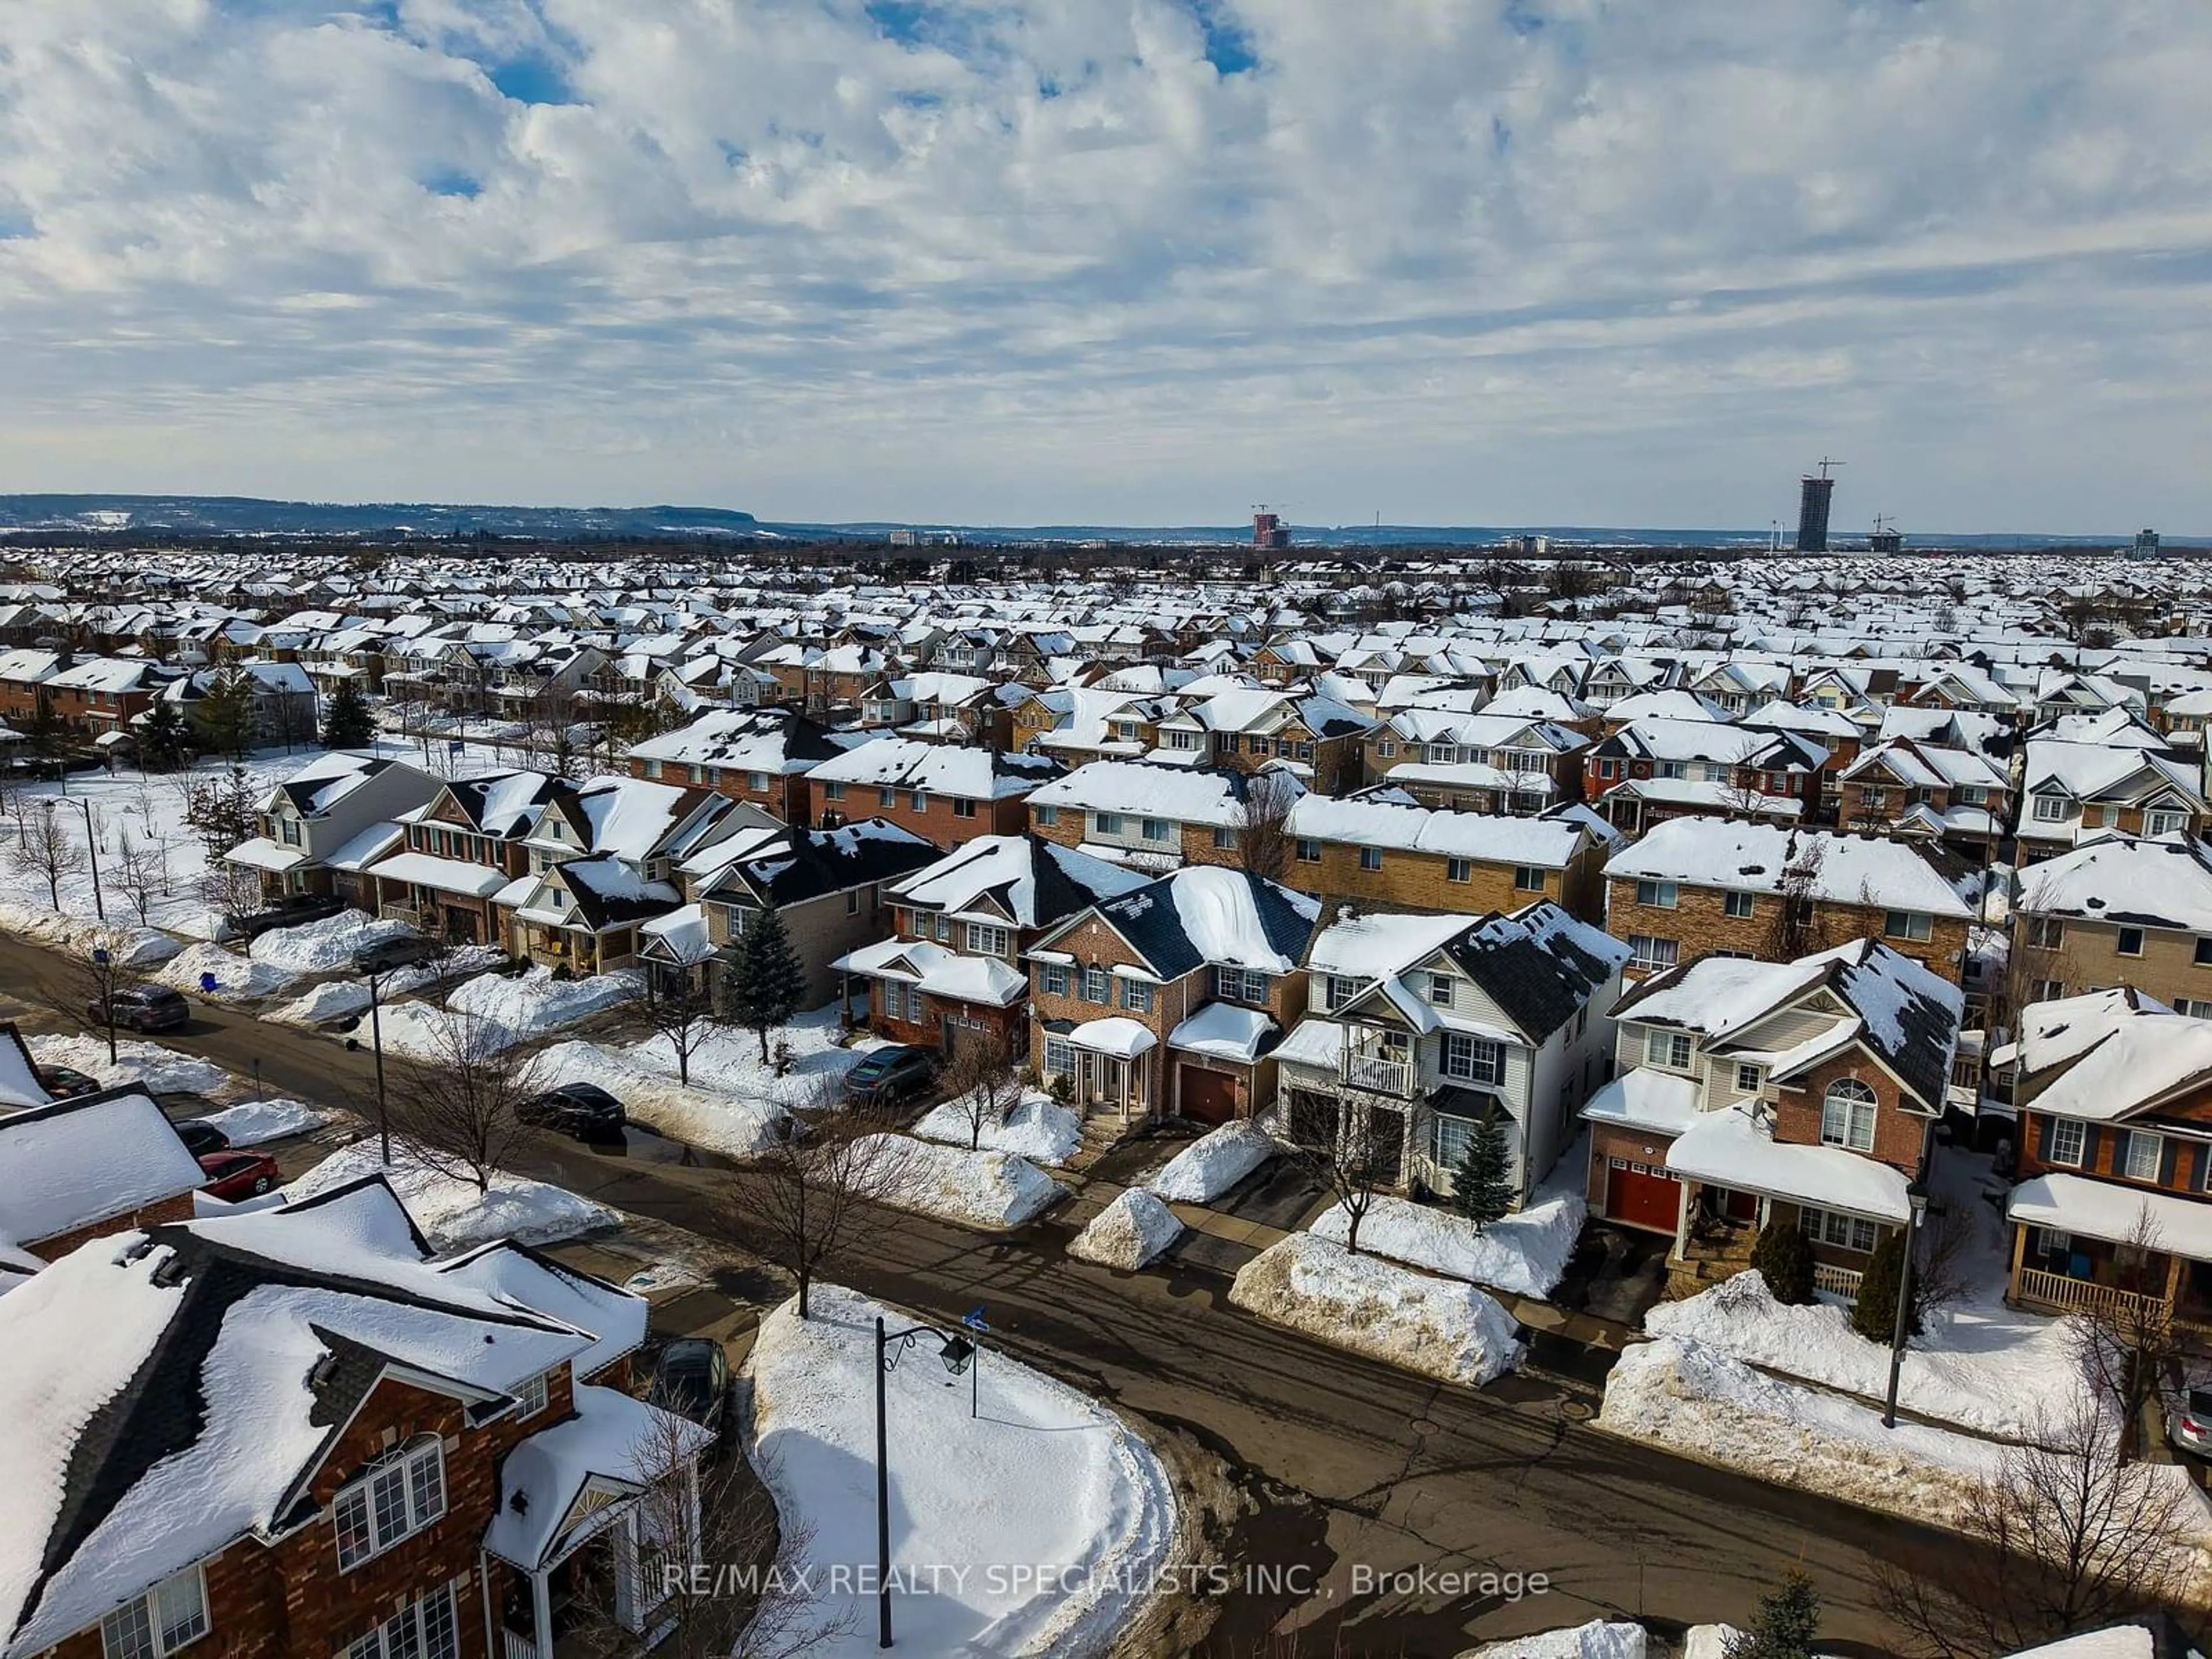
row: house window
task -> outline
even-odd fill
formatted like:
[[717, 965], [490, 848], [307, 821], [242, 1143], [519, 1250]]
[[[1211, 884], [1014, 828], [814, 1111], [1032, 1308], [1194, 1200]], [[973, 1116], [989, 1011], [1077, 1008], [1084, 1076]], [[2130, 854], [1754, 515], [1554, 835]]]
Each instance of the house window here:
[[1378, 758], [1384, 759], [1395, 758], [1396, 748], [1394, 739], [1387, 738], [1377, 740], [1376, 751]]
[[1453, 980], [1450, 975], [1431, 971], [1427, 977], [1427, 999], [1434, 1006], [1447, 1007], [1452, 1006], [1454, 997]]
[[2193, 947], [2193, 962], [2196, 966], [2212, 966], [2212, 935], [2195, 939]]
[[970, 952], [995, 957], [1005, 957], [1010, 942], [1007, 930], [995, 926], [970, 922], [967, 927], [967, 947]]
[[1735, 1087], [1738, 1092], [1746, 1095], [1756, 1094], [1760, 1091], [1762, 1074], [1760, 1066], [1753, 1063], [1738, 1063], [1735, 1068]]
[[836, 802], [842, 801], [846, 795], [846, 785], [842, 781], [827, 781], [823, 784], [825, 800]]
[[1644, 1063], [1650, 1066], [1679, 1071], [1688, 1071], [1692, 1062], [1693, 1042], [1688, 1034], [1654, 1029], [1646, 1031]]
[[1823, 1100], [1821, 1136], [1824, 1144], [1844, 1147], [1854, 1152], [1871, 1152], [1874, 1143], [1876, 1103], [1873, 1090], [1858, 1079], [1845, 1078], [1831, 1084]]
[[1642, 971], [1655, 972], [1670, 969], [1676, 964], [1679, 956], [1679, 942], [1674, 939], [1632, 933], [1628, 940], [1632, 950], [1631, 965]]
[[908, 984], [904, 988], [904, 1017], [907, 1023], [914, 1024], [922, 1024], [924, 1018], [923, 994], [918, 984]]
[[956, 818], [973, 819], [976, 815], [976, 804], [974, 799], [967, 798], [956, 798], [953, 802], [952, 811]]
[[[2174, 998], [2171, 1003], [2176, 1013], [2187, 1018], [2212, 1020], [2212, 1000], [2185, 998]], [[2212, 1160], [2208, 1160], [2208, 1166], [2212, 1166]]]
[[915, 789], [909, 792], [908, 803], [910, 810], [917, 813], [926, 812], [929, 800], [926, 790]]
[[548, 1386], [546, 1375], [541, 1372], [531, 1377], [515, 1390], [515, 1396], [520, 1406], [516, 1416], [525, 1419], [533, 1416], [546, 1409], [548, 1402]]
[[1652, 880], [1638, 880], [1636, 884], [1636, 903], [1648, 907], [1670, 908], [1676, 908], [1678, 897], [1677, 884], [1672, 882]]
[[1230, 966], [1217, 966], [1214, 970], [1215, 996], [1219, 1000], [1262, 1005], [1267, 999], [1270, 980], [1266, 973]]
[[1040, 971], [1041, 988], [1046, 994], [1066, 996], [1068, 993], [1070, 979], [1068, 968], [1066, 964], [1048, 963], [1042, 966]]
[[1073, 1070], [1074, 1059], [1073, 1044], [1064, 1036], [1047, 1036], [1043, 1047], [1042, 1069], [1048, 1076], [1069, 1075]]
[[1084, 978], [1084, 1000], [1097, 1004], [1104, 1004], [1109, 1001], [1109, 975], [1107, 969], [1100, 965], [1093, 965], [1085, 969]]
[[1238, 837], [1237, 830], [1224, 826], [1216, 826], [1212, 832], [1212, 845], [1216, 850], [1235, 850], [1238, 844]]
[[881, 787], [877, 790], [877, 802], [878, 808], [886, 810], [895, 808], [898, 793], [893, 787]]
[[1153, 1005], [1153, 990], [1150, 985], [1124, 977], [1121, 981], [1121, 1006], [1127, 1011], [1150, 1014]]
[[1177, 728], [1170, 728], [1166, 732], [1167, 747], [1173, 750], [1188, 752], [1194, 750], [1198, 745], [1198, 734], [1191, 731]]
[[340, 1569], [348, 1570], [435, 1522], [446, 1510], [441, 1443], [435, 1436], [422, 1436], [410, 1442], [337, 1495], [332, 1504]]
[[2187, 821], [2185, 814], [2171, 809], [2147, 813], [2145, 822], [2145, 833], [2150, 837], [2159, 837], [2179, 833], [2185, 828]]
[[1295, 850], [1297, 861], [1304, 863], [1321, 863], [1322, 855], [1321, 842], [1314, 839], [1301, 837], [1297, 839]]
[[2063, 822], [2067, 815], [2067, 802], [2063, 798], [2039, 794], [2033, 800], [2033, 816], [2036, 821], [2045, 823]]
[[1494, 1085], [1503, 1082], [1503, 1044], [1460, 1033], [1446, 1033], [1443, 1044], [1441, 1066], [1445, 1074], [1456, 1079]]
[[664, 770], [663, 763], [657, 759], [647, 759], [645, 768], [645, 776], [650, 780], [659, 780], [662, 778]]
[[2154, 1182], [2160, 1176], [2163, 1150], [2163, 1137], [2153, 1133], [2136, 1131], [2127, 1134], [2122, 1173], [2129, 1179]]
[[1516, 866], [1514, 885], [1516, 891], [1540, 893], [1545, 890], [1546, 873], [1542, 869], [1530, 866]]
[[1170, 839], [1170, 830], [1168, 822], [1154, 818], [1142, 819], [1140, 832], [1142, 840], [1155, 842], [1163, 842]]
[[1476, 1124], [1474, 1119], [1439, 1112], [1433, 1119], [1432, 1162], [1441, 1170], [1455, 1170], [1463, 1159]]
[[[2030, 919], [2027, 931], [2029, 945], [2033, 948], [2048, 950], [2059, 948], [2063, 945], [2064, 934], [2064, 922], [2057, 918], [2034, 917]], [[2203, 946], [2212, 944], [2212, 939], [2200, 942], [2198, 961], [2212, 963], [2212, 955], [2208, 955]]]
[[1932, 919], [1928, 914], [1892, 910], [1886, 912], [1884, 931], [1886, 937], [1923, 942], [1929, 940], [1932, 934]]
[[1051, 804], [1040, 804], [1033, 807], [1033, 816], [1038, 827], [1055, 827], [1057, 823], [1057, 805]]
[[1596, 764], [1596, 775], [1601, 781], [1611, 781], [1618, 778], [1620, 763], [1613, 759], [1600, 759]]
[[1094, 833], [1102, 836], [1120, 836], [1123, 831], [1123, 818], [1120, 813], [1093, 811], [1092, 817]]
[[105, 1659], [161, 1659], [206, 1633], [210, 1626], [201, 1569], [196, 1565], [161, 1582], [149, 1592], [106, 1614], [100, 1623]]
[[1724, 895], [1723, 908], [1725, 916], [1734, 919], [1749, 919], [1753, 915], [1754, 896], [1750, 892], [1729, 891]]
[[297, 846], [301, 843], [301, 826], [297, 819], [286, 817], [279, 820], [282, 842], [286, 845]]
[[2120, 927], [2117, 932], [2116, 948], [2118, 955], [2140, 957], [2144, 954], [2144, 930], [2139, 927]]
[[2039, 979], [2031, 982], [2028, 1000], [2030, 1003], [2035, 1003], [2061, 1000], [2066, 995], [2065, 981], [2055, 979]]
[[1463, 858], [1450, 858], [1447, 860], [1446, 872], [1447, 881], [1463, 884], [1471, 881], [1472, 865], [1469, 860]]
[[1359, 849], [1358, 866], [1363, 872], [1379, 872], [1382, 866], [1382, 850], [1373, 847], [1364, 847]]
[[1360, 982], [1356, 977], [1328, 974], [1324, 980], [1325, 1011], [1333, 1011], [1342, 1008], [1358, 994]]
[[2051, 1123], [2046, 1160], [2054, 1164], [2079, 1168], [2083, 1163], [2087, 1132], [2083, 1123], [2077, 1120], [2053, 1119]]
[[457, 1659], [459, 1648], [454, 1604], [451, 1587], [441, 1587], [405, 1607], [390, 1620], [347, 1646], [343, 1659]]
[[1869, 1254], [1878, 1243], [1879, 1231], [1872, 1221], [1833, 1212], [1807, 1207], [1801, 1210], [1801, 1228], [1808, 1235], [1832, 1247]]
[[846, 914], [849, 915], [855, 915], [859, 912], [860, 894], [857, 888], [848, 891], [845, 896], [846, 902]]

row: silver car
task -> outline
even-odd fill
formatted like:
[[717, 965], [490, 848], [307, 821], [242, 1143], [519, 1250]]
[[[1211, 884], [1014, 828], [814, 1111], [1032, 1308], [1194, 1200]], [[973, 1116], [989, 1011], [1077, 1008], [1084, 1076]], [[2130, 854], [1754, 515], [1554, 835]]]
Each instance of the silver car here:
[[2184, 1391], [2179, 1401], [2169, 1407], [2167, 1417], [2167, 1438], [2176, 1449], [2196, 1456], [2212, 1458], [2212, 1388], [2191, 1387]]

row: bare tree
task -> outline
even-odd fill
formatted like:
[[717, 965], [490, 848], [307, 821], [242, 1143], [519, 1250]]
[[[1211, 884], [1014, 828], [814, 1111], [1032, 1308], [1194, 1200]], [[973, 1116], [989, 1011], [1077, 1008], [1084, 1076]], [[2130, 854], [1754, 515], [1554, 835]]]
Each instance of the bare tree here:
[[[1404, 1151], [1402, 1116], [1387, 1108], [1369, 1106], [1355, 1101], [1294, 1096], [1285, 1115], [1284, 1126], [1295, 1156], [1334, 1198], [1346, 1217], [1346, 1251], [1358, 1255], [1359, 1227], [1377, 1198], [1397, 1184]], [[1398, 1125], [1395, 1132], [1385, 1127], [1386, 1122]]]
[[130, 902], [142, 926], [149, 924], [151, 902], [166, 890], [166, 854], [161, 848], [144, 841], [133, 841], [127, 829], [119, 829], [111, 884]]
[[1008, 1055], [1003, 1043], [988, 1034], [980, 1034], [956, 1045], [945, 1076], [949, 1093], [945, 1103], [970, 1130], [970, 1151], [979, 1150], [981, 1130], [987, 1126], [1001, 1127], [1023, 1097], [1024, 1087], [1020, 1073]]
[[2106, 1409], [2087, 1386], [2061, 1411], [2039, 1419], [2029, 1443], [2006, 1447], [1995, 1473], [1976, 1483], [1957, 1525], [1978, 1547], [1962, 1553], [1936, 1580], [1889, 1562], [1872, 1565], [1876, 1606], [1928, 1653], [1952, 1659], [2014, 1652], [2158, 1610], [2172, 1601], [2185, 1587], [2192, 1558], [2185, 1524], [2193, 1498], [2179, 1469], [2124, 1462]]
[[449, 1012], [434, 1020], [428, 1054], [397, 1062], [388, 1091], [391, 1132], [409, 1142], [414, 1160], [439, 1173], [487, 1190], [492, 1174], [507, 1164], [526, 1134], [519, 1108], [540, 1089], [534, 1062], [501, 1043], [505, 1034], [488, 1023]]
[[118, 1048], [116, 992], [138, 982], [138, 976], [123, 965], [125, 941], [120, 930], [107, 928], [94, 931], [81, 947], [71, 950], [66, 958], [70, 969], [66, 977], [42, 993], [40, 1000], [52, 1012], [93, 1036], [105, 1040], [110, 1065], [118, 1063]]
[[689, 1066], [695, 1052], [714, 1032], [712, 994], [700, 981], [696, 969], [714, 956], [714, 947], [702, 934], [696, 940], [685, 941], [669, 935], [658, 941], [678, 957], [676, 975], [664, 975], [665, 963], [656, 958], [645, 960], [631, 1003], [643, 1022], [674, 1052], [680, 1083], [689, 1085]]
[[913, 1181], [915, 1143], [896, 1133], [876, 1133], [854, 1113], [826, 1114], [814, 1126], [794, 1121], [787, 1138], [773, 1142], [759, 1158], [733, 1170], [726, 1200], [730, 1225], [736, 1236], [790, 1273], [796, 1283], [799, 1318], [809, 1317], [809, 1292], [817, 1273], [836, 1262], [864, 1228], [881, 1225], [881, 1214], [873, 1206], [895, 1201]]
[[1829, 941], [1826, 920], [1820, 910], [1820, 876], [1827, 850], [1824, 841], [1802, 838], [1793, 833], [1786, 845], [1784, 866], [1778, 878], [1775, 903], [1768, 930], [1766, 957], [1772, 961], [1789, 963], [1826, 948]]
[[58, 814], [54, 799], [43, 797], [21, 826], [9, 854], [11, 867], [19, 874], [44, 880], [49, 891], [51, 908], [61, 909], [59, 888], [64, 878], [83, 872], [87, 866], [87, 849]]
[[1293, 840], [1289, 826], [1291, 811], [1303, 792], [1296, 781], [1285, 772], [1258, 773], [1249, 778], [1233, 810], [1233, 831], [1238, 866], [1249, 874], [1276, 883], [1287, 882], [1292, 864]]
[[2179, 1370], [2189, 1345], [2178, 1322], [2169, 1293], [2170, 1257], [2161, 1233], [2146, 1203], [2141, 1206], [2125, 1238], [2114, 1247], [2112, 1295], [2091, 1304], [2070, 1316], [2082, 1370], [2102, 1396], [2110, 1400], [2120, 1417], [2118, 1450], [2124, 1460], [2140, 1455], [2142, 1420], [2170, 1368]]

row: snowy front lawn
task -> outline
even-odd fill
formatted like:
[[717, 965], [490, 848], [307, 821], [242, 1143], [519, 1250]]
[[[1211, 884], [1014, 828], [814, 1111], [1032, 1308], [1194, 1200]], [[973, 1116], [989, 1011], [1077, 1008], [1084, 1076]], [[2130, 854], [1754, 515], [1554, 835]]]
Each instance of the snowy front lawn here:
[[27, 1036], [25, 1042], [35, 1061], [44, 1066], [65, 1066], [82, 1072], [107, 1088], [137, 1084], [155, 1094], [184, 1094], [217, 1099], [234, 1087], [231, 1075], [213, 1063], [143, 1039], [118, 1037], [116, 1060], [110, 1062], [106, 1038], [78, 1035], [42, 1034]]
[[411, 1158], [404, 1140], [394, 1142], [395, 1164], [388, 1167], [380, 1161], [378, 1141], [374, 1137], [340, 1150], [295, 1178], [283, 1189], [289, 1201], [297, 1201], [380, 1170], [434, 1249], [444, 1254], [503, 1238], [527, 1244], [544, 1244], [617, 1226], [619, 1219], [613, 1211], [562, 1188], [503, 1172], [495, 1172], [488, 1190], [481, 1190], [471, 1182], [444, 1175]]
[[1372, 1255], [1355, 1255], [1311, 1233], [1297, 1233], [1269, 1248], [1240, 1270], [1231, 1291], [1231, 1303], [1325, 1342], [1443, 1380], [1479, 1388], [1517, 1364], [1523, 1352], [1516, 1322], [1498, 1303], [1469, 1285], [1420, 1273]]
[[1208, 1204], [1224, 1194], [1283, 1150], [1258, 1123], [1242, 1119], [1218, 1127], [1187, 1146], [1146, 1183], [1152, 1193], [1170, 1202]]
[[[684, 1085], [635, 1060], [633, 1050], [612, 1050], [586, 1041], [571, 1040], [549, 1046], [531, 1061], [533, 1081], [541, 1089], [574, 1082], [588, 1082], [605, 1089], [621, 1101], [629, 1117], [675, 1140], [740, 1159], [758, 1153], [775, 1139], [775, 1124], [787, 1115], [774, 1103], [713, 1088]], [[716, 1075], [695, 1070], [695, 1077]]]
[[331, 1115], [323, 1109], [294, 1099], [250, 1101], [207, 1115], [202, 1121], [220, 1130], [233, 1147], [243, 1147], [310, 1132], [329, 1123]]
[[185, 948], [151, 975], [154, 980], [181, 992], [221, 1002], [259, 1000], [283, 992], [294, 982], [297, 975], [272, 963], [243, 957], [217, 944], [204, 943]]
[[1133, 1188], [1119, 1194], [1067, 1246], [1070, 1255], [1112, 1267], [1132, 1271], [1141, 1268], [1173, 1244], [1185, 1230], [1164, 1202], [1150, 1192]]
[[[1175, 1497], [1165, 1469], [1123, 1420], [1087, 1397], [995, 1352], [976, 1360], [980, 1416], [970, 1417], [970, 1378], [947, 1376], [927, 1334], [886, 1377], [894, 1631], [898, 1650], [919, 1654], [1047, 1655], [1072, 1659], [1102, 1654], [1142, 1601], [1144, 1586], [1169, 1560], [1178, 1534]], [[751, 1455], [788, 1526], [801, 1533], [821, 1596], [813, 1613], [842, 1626], [819, 1653], [853, 1656], [875, 1653], [874, 1320], [880, 1316], [893, 1332], [912, 1326], [913, 1317], [830, 1285], [815, 1285], [808, 1322], [788, 1303], [763, 1319], [747, 1367], [754, 1382], [757, 1437]], [[866, 1569], [870, 1579], [853, 1593], [852, 1570]], [[831, 1565], [848, 1574], [833, 1584]]]
[[[840, 1085], [846, 1072], [872, 1048], [883, 1045], [874, 1038], [863, 1038], [848, 1048], [839, 1045], [843, 1033], [835, 1004], [800, 1013], [769, 1037], [771, 1057], [780, 1042], [787, 1048], [791, 1061], [789, 1072], [778, 1077], [772, 1060], [763, 1061], [758, 1038], [751, 1031], [715, 1022], [703, 1024], [690, 1058], [693, 1078], [711, 1078], [719, 1091], [795, 1109], [842, 1103]], [[657, 1034], [623, 1049], [628, 1059], [673, 1078], [678, 1070], [673, 1046], [666, 1037]]]
[[307, 1029], [366, 1015], [371, 1000], [368, 988], [358, 981], [327, 980], [314, 986], [296, 999], [260, 1015], [265, 1020]]
[[863, 1137], [864, 1144], [897, 1143], [888, 1155], [870, 1154], [863, 1167], [880, 1170], [886, 1186], [875, 1197], [893, 1207], [915, 1211], [962, 1225], [994, 1230], [1020, 1226], [1060, 1200], [1065, 1190], [1035, 1165], [1018, 1156], [989, 1151], [975, 1152], [897, 1135], [878, 1134]]
[[[1075, 1113], [1033, 1091], [1008, 1112], [1003, 1121], [984, 1121], [981, 1127], [980, 1149], [1012, 1153], [1039, 1164], [1056, 1167], [1065, 1163], [1080, 1144], [1080, 1121]], [[975, 1127], [966, 1104], [957, 1097], [935, 1107], [914, 1127], [914, 1133], [929, 1140], [968, 1146]]]
[[562, 981], [542, 967], [533, 967], [517, 975], [486, 973], [462, 983], [448, 995], [444, 1009], [425, 1001], [404, 1002], [383, 1008], [380, 1014], [382, 1045], [387, 1052], [432, 1062], [452, 1054], [459, 1045], [480, 1056], [501, 1053], [633, 998], [637, 979], [629, 970]]
[[[1360, 1224], [1358, 1236], [1361, 1249], [1519, 1296], [1546, 1297], [1564, 1275], [1588, 1212], [1579, 1194], [1557, 1196], [1477, 1229], [1474, 1224], [1444, 1208], [1387, 1195], [1377, 1196]], [[1340, 1244], [1347, 1237], [1348, 1217], [1340, 1204], [1314, 1221], [1314, 1234]]]
[[318, 921], [269, 930], [252, 941], [248, 953], [253, 960], [293, 974], [328, 973], [350, 969], [355, 951], [365, 945], [412, 932], [406, 923], [394, 920], [375, 920], [362, 910], [349, 909]]

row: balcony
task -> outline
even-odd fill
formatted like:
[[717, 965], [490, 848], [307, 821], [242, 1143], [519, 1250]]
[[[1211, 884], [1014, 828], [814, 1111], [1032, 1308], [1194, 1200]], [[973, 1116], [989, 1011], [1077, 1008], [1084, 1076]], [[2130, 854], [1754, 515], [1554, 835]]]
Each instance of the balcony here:
[[1377, 1054], [1348, 1053], [1344, 1056], [1342, 1080], [1351, 1087], [1399, 1097], [1410, 1097], [1414, 1091], [1415, 1067], [1409, 1059], [1394, 1059]]

